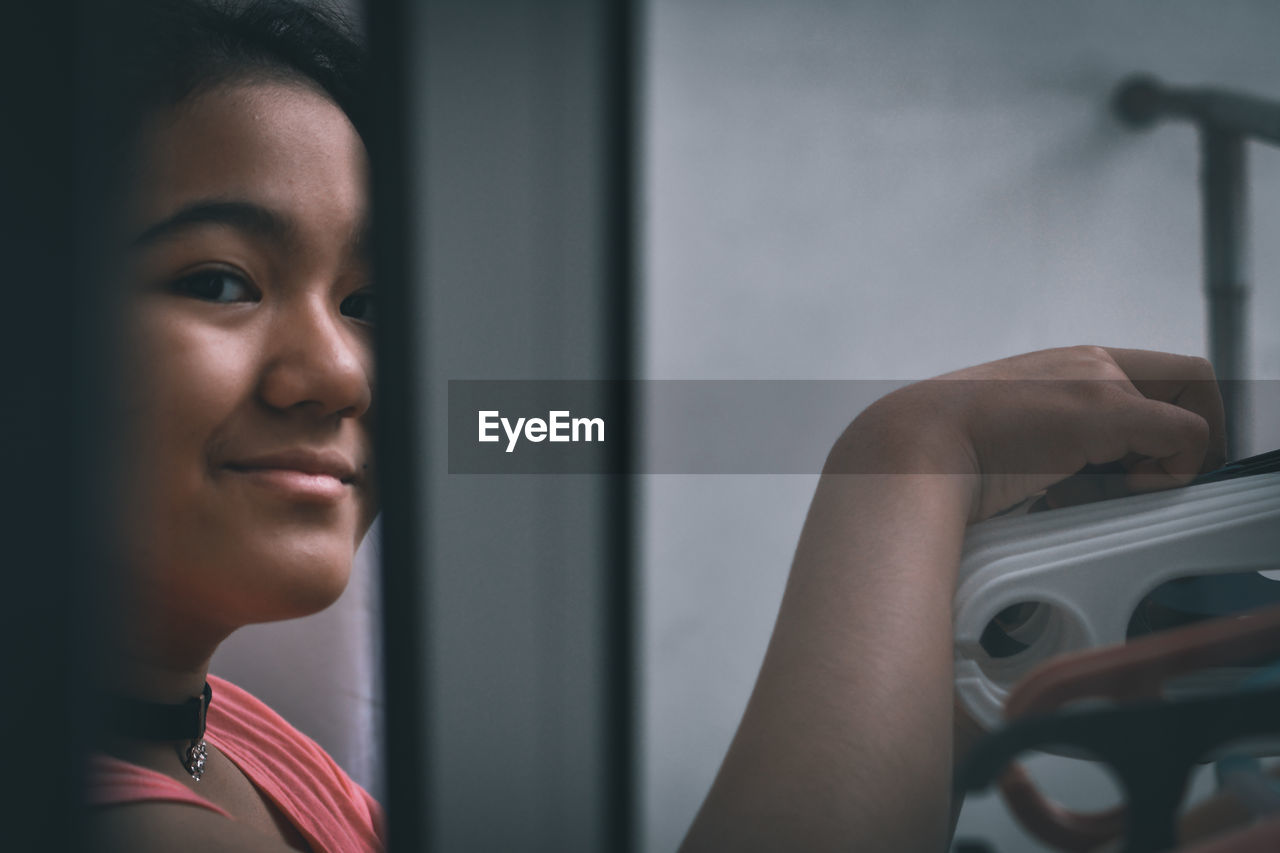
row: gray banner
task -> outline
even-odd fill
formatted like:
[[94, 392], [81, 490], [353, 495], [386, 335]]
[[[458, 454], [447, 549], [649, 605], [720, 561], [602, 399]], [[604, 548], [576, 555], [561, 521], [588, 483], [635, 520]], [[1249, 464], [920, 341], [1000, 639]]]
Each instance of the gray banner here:
[[[872, 402], [910, 383], [905, 380], [663, 380], [633, 381], [549, 380], [545, 381], [455, 380], [449, 381], [448, 469], [451, 474], [815, 474], [822, 471], [829, 451], [846, 426]], [[1259, 451], [1280, 447], [1280, 381], [1256, 380], [1229, 384], [1247, 400], [1255, 445]], [[964, 391], [991, 400], [1020, 398], [1028, 385], [1035, 385], [1037, 394], [1051, 395], [1060, 381], [1002, 381], [946, 380], [953, 386], [1001, 385], [997, 394], [989, 387]], [[636, 413], [625, 424], [610, 416], [610, 404], [627, 394]], [[633, 448], [630, 461], [617, 452], [619, 446]], [[1009, 471], [987, 473], [1074, 473]]]

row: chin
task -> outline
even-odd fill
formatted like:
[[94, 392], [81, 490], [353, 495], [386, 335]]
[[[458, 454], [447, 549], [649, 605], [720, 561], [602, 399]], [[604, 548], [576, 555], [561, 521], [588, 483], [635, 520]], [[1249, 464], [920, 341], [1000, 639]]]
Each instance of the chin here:
[[310, 554], [300, 560], [274, 560], [263, 566], [262, 581], [270, 578], [272, 582], [255, 584], [261, 588], [261, 596], [254, 609], [260, 611], [252, 621], [262, 622], [303, 617], [323, 610], [335, 602], [345, 590], [349, 580], [355, 551], [349, 546], [331, 554]]
[[246, 625], [297, 618], [319, 612], [335, 602], [346, 588], [351, 572], [356, 544], [354, 535], [292, 535], [277, 530], [270, 536], [240, 538], [205, 551], [197, 565], [188, 564], [191, 570], [171, 591], [178, 592], [178, 600], [202, 600], [210, 606], [205, 610], [217, 623], [216, 630], [229, 632]]
[[139, 530], [126, 539], [126, 558], [131, 568], [128, 595], [143, 613], [154, 607], [166, 611], [178, 623], [206, 622], [211, 633], [228, 633], [244, 625], [297, 618], [321, 611], [341, 597], [350, 577], [355, 551], [365, 526], [353, 516], [322, 524], [264, 523], [261, 517], [248, 519], [238, 516], [229, 521], [213, 514], [197, 518], [197, 523]]

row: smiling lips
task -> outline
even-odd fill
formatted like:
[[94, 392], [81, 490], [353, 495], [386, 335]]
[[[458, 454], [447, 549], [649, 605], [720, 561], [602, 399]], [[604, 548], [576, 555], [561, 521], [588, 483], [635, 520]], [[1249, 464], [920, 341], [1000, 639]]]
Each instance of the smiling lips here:
[[246, 478], [249, 483], [258, 486], [289, 500], [313, 503], [335, 503], [345, 498], [356, 477], [356, 467], [340, 453], [332, 451], [290, 450], [227, 463], [224, 468]]

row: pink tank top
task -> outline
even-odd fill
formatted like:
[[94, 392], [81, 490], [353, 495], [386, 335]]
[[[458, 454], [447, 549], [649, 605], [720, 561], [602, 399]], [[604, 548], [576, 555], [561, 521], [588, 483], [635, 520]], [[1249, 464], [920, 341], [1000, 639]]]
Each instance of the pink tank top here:
[[[384, 850], [383, 817], [380, 806], [338, 766], [322, 748], [249, 693], [222, 679], [209, 675], [214, 698], [207, 715], [206, 741], [218, 747], [295, 827], [316, 853], [371, 853]], [[87, 798], [90, 805], [108, 805], [147, 801], [167, 801], [196, 805], [230, 818], [223, 809], [164, 774], [99, 753], [91, 758], [88, 775]]]

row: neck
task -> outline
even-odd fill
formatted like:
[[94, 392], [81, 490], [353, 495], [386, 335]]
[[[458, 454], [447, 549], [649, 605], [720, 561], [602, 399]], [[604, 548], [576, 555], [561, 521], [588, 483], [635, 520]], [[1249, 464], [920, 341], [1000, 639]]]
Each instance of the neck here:
[[103, 657], [101, 670], [104, 686], [114, 693], [143, 701], [163, 703], [178, 703], [200, 694], [207, 678], [210, 661], [218, 646], [228, 633], [213, 630], [192, 620], [172, 616], [167, 609], [160, 607], [126, 607], [120, 611], [124, 616], [115, 627], [109, 654]]
[[192, 775], [198, 782], [204, 772], [203, 710], [207, 710], [208, 702], [202, 704], [210, 657], [216, 644], [206, 649], [185, 644], [147, 643], [136, 642], [137, 634], [132, 632], [121, 639], [117, 652], [109, 658], [103, 672], [106, 689], [119, 699], [108, 699], [113, 705], [101, 732], [100, 748], [127, 761], [156, 770], [183, 781]]
[[200, 695], [208, 674], [208, 658], [195, 664], [174, 666], [166, 662], [136, 657], [121, 659], [117, 657], [108, 668], [105, 674], [106, 681], [112, 691], [122, 696], [144, 701], [165, 704], [178, 704], [191, 697]]
[[[155, 769], [181, 781], [189, 774], [199, 780], [204, 770], [204, 716], [209, 706], [204, 692], [209, 659], [186, 665], [135, 655], [114, 657], [112, 670], [107, 673], [107, 689], [115, 696], [108, 696], [99, 741], [100, 748], [129, 762]], [[201, 758], [195, 758], [197, 748]]]
[[[116, 591], [122, 596], [118, 606], [110, 608], [115, 620], [107, 634], [109, 641], [99, 661], [100, 687], [124, 702], [115, 704], [115, 710], [130, 719], [144, 721], [142, 729], [105, 723], [98, 733], [100, 748], [129, 762], [145, 766], [185, 782], [192, 776], [198, 782], [204, 771], [205, 749], [203, 740], [194, 736], [201, 727], [198, 714], [191, 729], [186, 726], [187, 713], [172, 715], [163, 708], [148, 708], [127, 703], [148, 703], [152, 705], [178, 707], [203, 694], [212, 655], [230, 631], [219, 629], [207, 609], [193, 608], [185, 600], [165, 600], [141, 584]], [[192, 736], [168, 741], [169, 732], [191, 732]]]

